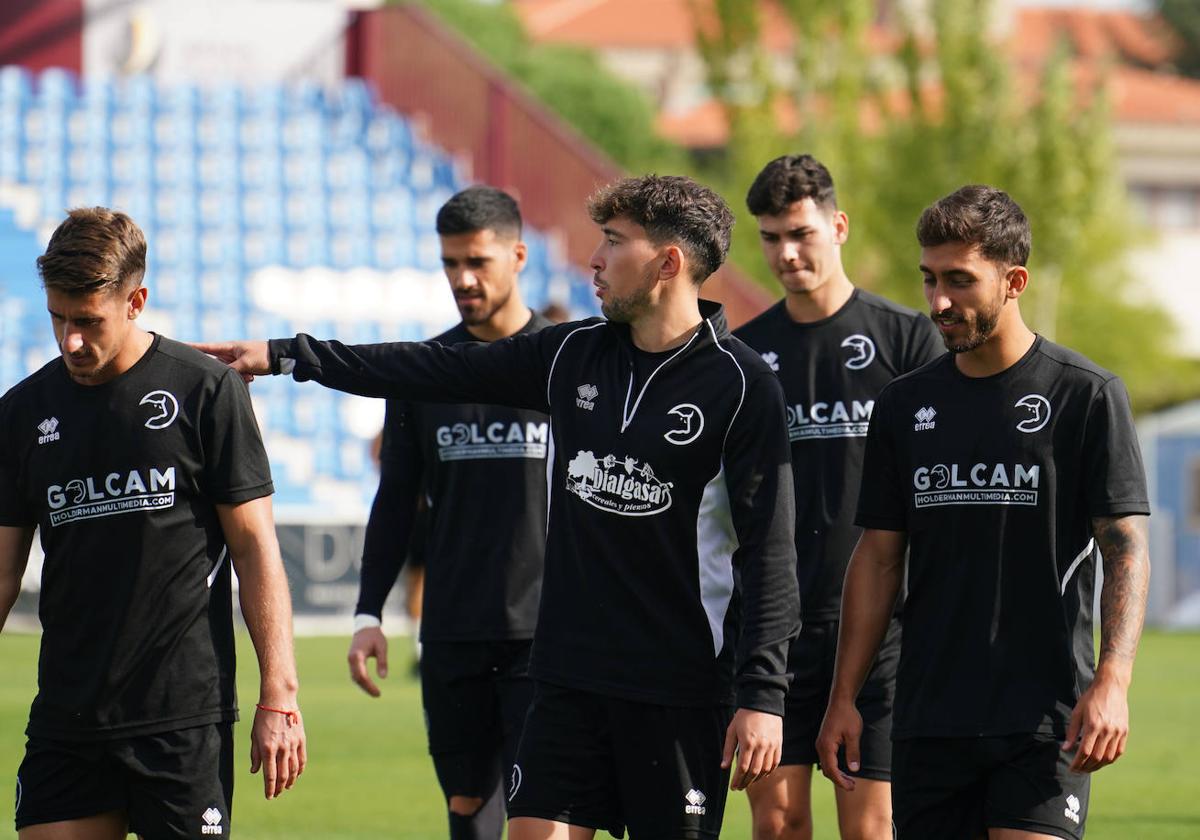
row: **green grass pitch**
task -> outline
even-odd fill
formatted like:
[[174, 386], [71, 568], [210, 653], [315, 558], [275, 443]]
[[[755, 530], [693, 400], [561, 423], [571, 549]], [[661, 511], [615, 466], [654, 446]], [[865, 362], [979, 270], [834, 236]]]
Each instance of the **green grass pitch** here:
[[[310, 767], [293, 790], [271, 803], [262, 799], [260, 777], [250, 777], [246, 723], [238, 725], [237, 789], [234, 812], [235, 836], [247, 840], [349, 840], [353, 838], [445, 838], [444, 808], [425, 746], [418, 684], [408, 676], [409, 639], [392, 639], [394, 662], [381, 699], [370, 699], [349, 682], [345, 664], [346, 638], [302, 638], [297, 643], [302, 688], [301, 697], [309, 738]], [[1143, 640], [1132, 691], [1133, 726], [1127, 756], [1095, 776], [1087, 840], [1181, 840], [1200, 837], [1200, 775], [1194, 757], [1200, 742], [1200, 635], [1148, 633]], [[37, 638], [30, 635], [0, 635], [0, 789], [11, 791], [24, 743], [23, 732], [35, 685]], [[814, 798], [817, 840], [837, 838], [831, 788], [818, 776]], [[255, 701], [257, 676], [253, 653], [244, 634], [239, 640], [239, 682], [242, 707], [247, 708]], [[744, 794], [730, 794], [723, 838], [749, 840], [748, 810]], [[0, 836], [10, 836], [12, 794], [0, 795]]]

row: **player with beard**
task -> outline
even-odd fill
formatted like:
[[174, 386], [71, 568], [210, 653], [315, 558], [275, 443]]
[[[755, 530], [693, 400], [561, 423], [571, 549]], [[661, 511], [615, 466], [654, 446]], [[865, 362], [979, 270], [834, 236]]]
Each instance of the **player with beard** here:
[[[411, 546], [415, 509], [423, 491], [427, 504], [423, 550], [426, 571], [419, 665], [430, 752], [446, 799], [451, 840], [500, 839], [504, 826], [503, 768], [511, 767], [533, 691], [527, 668], [541, 587], [546, 519], [546, 472], [549, 450], [548, 417], [540, 412], [494, 405], [417, 403], [389, 399], [380, 456], [380, 483], [367, 527], [354, 635], [348, 656], [352, 679], [373, 697], [381, 692], [368, 673], [366, 661], [374, 657], [379, 676], [387, 675], [387, 640], [381, 629], [382, 608]], [[524, 305], [517, 283], [526, 258], [519, 207], [509, 195], [491, 187], [472, 187], [453, 196], [439, 211], [436, 222], [444, 270], [463, 321], [432, 340], [442, 346], [497, 341], [517, 334], [532, 334], [550, 323]]]
[[[1149, 569], [1145, 478], [1127, 395], [1119, 379], [1082, 356], [1032, 333], [1023, 321], [1018, 303], [1029, 282], [1030, 227], [1021, 209], [1002, 190], [967, 185], [924, 210], [917, 227], [926, 300], [950, 354], [894, 381], [880, 394], [871, 420], [857, 520], [865, 528], [846, 573], [834, 687], [817, 745], [825, 774], [849, 791], [856, 781], [835, 764], [837, 749], [843, 745], [852, 771], [858, 763], [862, 723], [853, 701], [888, 625], [891, 604], [906, 577], [908, 590], [893, 722], [893, 809], [901, 840], [986, 837], [999, 840], [1082, 838], [1088, 809], [1089, 774], [1117, 760], [1125, 750], [1128, 728], [1128, 688], [1145, 609]], [[1092, 611], [1097, 563], [1102, 563], [1100, 655], [1094, 660]]]
[[509, 784], [509, 837], [513, 840], [582, 840], [601, 828], [636, 839], [718, 837], [728, 776], [739, 789], [773, 770], [779, 758], [787, 649], [798, 623], [791, 478], [781, 386], [761, 358], [728, 332], [720, 306], [699, 300], [700, 285], [726, 258], [733, 217], [719, 196], [687, 178], [645, 176], [611, 183], [591, 198], [588, 208], [603, 237], [592, 257], [596, 290], [607, 318], [562, 324], [484, 344], [410, 343], [350, 346], [307, 338], [204, 346], [246, 375], [284, 372], [366, 396], [492, 402], [550, 412], [554, 443], [544, 581], [530, 669], [536, 689]]
[[[944, 352], [932, 321], [920, 314], [853, 286], [843, 267], [841, 251], [850, 231], [848, 216], [838, 208], [832, 175], [810, 155], [788, 155], [772, 161], [761, 171], [748, 191], [747, 206], [757, 220], [764, 257], [786, 292], [785, 298], [735, 333], [775, 368], [787, 398], [796, 501], [796, 542], [803, 629], [789, 652], [789, 670], [794, 674], [784, 718], [784, 748], [779, 772], [749, 789], [756, 840], [807, 840], [813, 836], [811, 805], [812, 765], [817, 762], [816, 738], [830, 694], [842, 588], [847, 563], [860, 534], [853, 521], [870, 410], [880, 390], [897, 375], [914, 370]], [[896, 616], [857, 701], [865, 723], [854, 791], [836, 789], [839, 829], [843, 840], [891, 839], [891, 713], [900, 643], [900, 621]]]
[[260, 665], [260, 691], [250, 739], [251, 772], [263, 771], [266, 797], [273, 798], [292, 785], [305, 766], [305, 737], [297, 706], [298, 685], [293, 654], [290, 599], [273, 523], [269, 466], [246, 388], [236, 375], [193, 349], [135, 326], [147, 302], [144, 235], [128, 216], [102, 208], [71, 210], [37, 262], [60, 355], [0, 398], [0, 608], [0, 627], [15, 602], [35, 527], [45, 553], [39, 609], [42, 628], [37, 695], [30, 710], [26, 750], [17, 777], [16, 827], [21, 840], [117, 840], [132, 831], [148, 838], [230, 836], [233, 777], [232, 723], [237, 719], [230, 566], [238, 572], [241, 607]]

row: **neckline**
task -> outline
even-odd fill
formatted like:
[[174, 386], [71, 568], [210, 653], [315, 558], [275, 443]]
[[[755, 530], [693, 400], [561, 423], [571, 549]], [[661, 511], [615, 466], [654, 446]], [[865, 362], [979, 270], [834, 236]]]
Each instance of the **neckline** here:
[[786, 296], [777, 305], [783, 318], [792, 327], [798, 329], [814, 329], [829, 325], [842, 317], [859, 299], [861, 290], [855, 285], [852, 293], [840, 307], [828, 316], [814, 321], [799, 322], [793, 319], [787, 309], [786, 302]]
[[1041, 335], [1035, 333], [1035, 339], [1028, 350], [1016, 361], [1008, 367], [996, 373], [980, 377], [972, 377], [962, 372], [957, 366], [954, 359], [956, 354], [950, 353], [944, 354], [947, 360], [954, 376], [963, 381], [973, 383], [990, 383], [1000, 381], [1007, 377], [1014, 375], [1029, 363], [1032, 358], [1038, 353], [1044, 341]]
[[62, 376], [70, 387], [77, 389], [79, 394], [99, 394], [107, 392], [148, 363], [158, 350], [162, 337], [159, 333], [148, 331], [153, 338], [151, 344], [138, 360], [126, 370], [106, 382], [95, 385], [84, 385], [74, 380], [71, 376], [65, 362], [59, 356], [59, 366]]

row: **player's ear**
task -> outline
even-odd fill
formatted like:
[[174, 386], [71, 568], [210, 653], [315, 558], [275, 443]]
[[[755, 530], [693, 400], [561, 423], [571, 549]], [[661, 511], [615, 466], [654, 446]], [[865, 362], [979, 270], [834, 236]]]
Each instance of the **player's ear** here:
[[128, 301], [128, 320], [135, 320], [141, 313], [145, 307], [148, 295], [148, 289], [143, 285], [139, 285], [129, 294]]
[[659, 279], [668, 280], [679, 276], [684, 273], [685, 259], [681, 248], [677, 245], [667, 245], [662, 254], [659, 272]]
[[832, 215], [832, 220], [835, 243], [839, 245], [845, 244], [848, 238], [850, 225], [848, 217], [846, 213], [840, 210], [835, 210]]
[[1010, 299], [1016, 299], [1022, 294], [1027, 286], [1029, 279], [1029, 274], [1027, 268], [1023, 266], [1015, 266], [1009, 268], [1006, 274], [1005, 280], [1006, 286], [1006, 297]]
[[519, 272], [525, 267], [528, 257], [528, 250], [526, 245], [522, 240], [518, 239], [513, 246], [513, 254], [515, 261], [515, 270]]

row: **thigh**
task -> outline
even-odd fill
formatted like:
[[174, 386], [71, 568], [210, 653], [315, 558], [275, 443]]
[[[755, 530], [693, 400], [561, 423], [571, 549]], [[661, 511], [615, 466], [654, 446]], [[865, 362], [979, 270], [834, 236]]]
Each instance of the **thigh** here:
[[498, 696], [499, 712], [502, 735], [502, 763], [507, 768], [515, 762], [516, 752], [533, 697], [533, 682], [527, 674], [532, 643], [528, 640], [502, 643], [503, 657], [499, 666], [496, 691]]
[[610, 707], [621, 807], [632, 840], [688, 840], [719, 837], [730, 773], [720, 767], [724, 739], [733, 711], [727, 706], [671, 707], [612, 699]]
[[231, 723], [219, 723], [133, 738], [120, 742], [113, 754], [126, 768], [129, 779], [129, 818], [130, 830], [150, 840], [185, 838], [229, 837], [231, 833], [231, 814], [233, 791], [233, 727]]
[[985, 834], [983, 802], [986, 791], [986, 767], [978, 748], [979, 738], [916, 738], [895, 741], [892, 754], [892, 799], [893, 819], [898, 840], [968, 840]]
[[18, 832], [18, 840], [125, 840], [128, 833], [127, 819], [124, 811], [113, 811], [108, 813], [67, 821], [35, 824], [22, 829]]
[[434, 754], [475, 752], [486, 744], [488, 754], [494, 752], [501, 739], [493, 655], [488, 642], [426, 642], [423, 646], [420, 667], [422, 697], [430, 752]]
[[1063, 752], [1057, 739], [1051, 735], [1021, 735], [1004, 738], [1005, 747], [1003, 759], [990, 775], [986, 792], [985, 823], [989, 829], [1010, 829], [1072, 840], [1081, 840], [1084, 832], [1090, 792], [1090, 774], [1070, 772], [1071, 754]]
[[115, 811], [124, 812], [127, 806], [125, 778], [119, 767], [113, 763], [105, 743], [70, 743], [31, 738], [27, 742], [25, 755], [18, 770], [16, 788], [15, 825], [18, 830], [32, 826], [78, 820]]
[[836, 646], [836, 625], [833, 621], [805, 624], [789, 650], [788, 667], [793, 677], [786, 700], [784, 719], [781, 765], [813, 766], [818, 760], [815, 743], [827, 705], [831, 685], [832, 667], [829, 639], [831, 632]]
[[623, 836], [624, 824], [616, 782], [616, 764], [607, 714], [606, 697], [541, 682], [534, 684], [533, 700], [528, 711], [515, 762], [508, 773], [508, 811], [510, 818], [528, 818], [608, 831], [617, 837]]
[[[900, 647], [900, 623], [893, 617], [877, 656], [857, 698], [856, 704], [863, 721], [863, 731], [860, 743], [860, 771], [854, 774], [862, 778], [887, 783], [891, 778], [892, 740], [891, 742], [892, 714]], [[847, 770], [842, 757], [843, 770]]]

